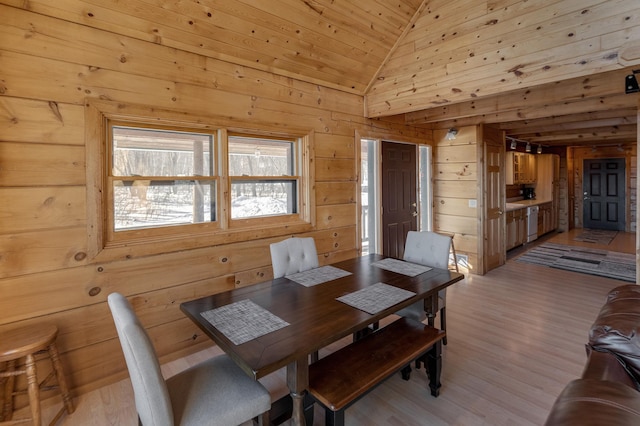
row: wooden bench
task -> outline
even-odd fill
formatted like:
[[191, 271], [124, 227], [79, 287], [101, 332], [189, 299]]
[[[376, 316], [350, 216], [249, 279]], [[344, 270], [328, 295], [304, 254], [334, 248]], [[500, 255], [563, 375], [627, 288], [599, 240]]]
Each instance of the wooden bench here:
[[305, 409], [308, 424], [313, 424], [313, 401], [320, 403], [325, 409], [326, 425], [344, 425], [344, 410], [394, 373], [403, 370], [403, 378], [407, 379], [406, 370], [412, 361], [420, 358], [426, 360], [430, 388], [432, 396], [438, 396], [440, 386], [441, 344], [446, 332], [407, 318], [400, 318], [392, 323], [319, 360], [309, 366], [309, 384], [308, 393], [311, 398]]

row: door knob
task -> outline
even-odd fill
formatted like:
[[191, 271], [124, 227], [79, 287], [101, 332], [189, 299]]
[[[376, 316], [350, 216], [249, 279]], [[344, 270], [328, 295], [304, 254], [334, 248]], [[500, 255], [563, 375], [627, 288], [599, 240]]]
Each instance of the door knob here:
[[412, 212], [412, 216], [414, 217], [418, 216], [418, 215], [417, 211], [413, 211], [415, 212]]

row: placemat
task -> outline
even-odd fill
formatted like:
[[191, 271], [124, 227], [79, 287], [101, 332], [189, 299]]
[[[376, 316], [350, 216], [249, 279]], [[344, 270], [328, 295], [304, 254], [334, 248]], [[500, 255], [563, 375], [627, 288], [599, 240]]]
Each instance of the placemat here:
[[398, 259], [390, 258], [386, 258], [371, 264], [375, 266], [387, 270], [409, 276], [413, 277], [425, 272], [429, 271], [433, 268], [426, 266], [422, 265], [403, 261]]
[[416, 293], [393, 286], [380, 282], [371, 286], [348, 294], [335, 299], [370, 314], [375, 314], [408, 298], [415, 295]]
[[203, 317], [220, 331], [230, 340], [236, 345], [239, 345], [289, 325], [288, 323], [272, 313], [251, 301], [247, 299], [207, 311], [200, 313]]
[[304, 286], [308, 287], [334, 280], [352, 274], [350, 272], [328, 265], [286, 276], [287, 278]]

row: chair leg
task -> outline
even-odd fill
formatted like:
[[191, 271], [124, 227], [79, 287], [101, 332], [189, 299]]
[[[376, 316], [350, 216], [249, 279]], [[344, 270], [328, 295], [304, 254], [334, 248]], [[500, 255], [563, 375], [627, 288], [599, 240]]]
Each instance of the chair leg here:
[[269, 411], [265, 411], [267, 412], [263, 413], [257, 417], [258, 426], [269, 426], [270, 424], [270, 415]]
[[415, 360], [415, 368], [419, 370], [422, 366], [424, 364], [426, 370], [427, 362], [427, 358], [426, 354], [423, 354]]
[[73, 403], [67, 384], [59, 357], [59, 355], [56, 344], [52, 343], [48, 348], [48, 351], [56, 377], [58, 384], [67, 413], [70, 414], [74, 412], [74, 407]]
[[[445, 331], [446, 333], [446, 307], [442, 307], [440, 310], [440, 320], [441, 330]], [[442, 341], [443, 345], [447, 345], [447, 339], [446, 334]]]
[[[14, 374], [9, 374], [4, 380], [4, 397], [2, 415], [2, 421], [8, 421], [12, 419], [13, 413], [13, 397], [15, 378]], [[16, 360], [9, 360], [6, 364], [6, 373], [13, 373], [15, 370]]]
[[28, 387], [28, 394], [32, 417], [32, 425], [41, 425], [41, 418], [39, 394], [39, 385], [37, 377], [35, 362], [35, 358], [33, 354], [26, 355], [26, 372]]
[[406, 365], [408, 366], [403, 367], [401, 371], [401, 375], [402, 379], [406, 381], [410, 380], [412, 369], [410, 365]]

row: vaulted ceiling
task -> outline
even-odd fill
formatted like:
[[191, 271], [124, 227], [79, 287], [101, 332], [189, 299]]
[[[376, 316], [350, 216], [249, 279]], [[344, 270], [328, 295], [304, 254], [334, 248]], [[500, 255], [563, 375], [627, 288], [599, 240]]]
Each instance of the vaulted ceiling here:
[[30, 7], [65, 16], [78, 16], [96, 26], [184, 50], [281, 75], [365, 96], [365, 117], [400, 117], [412, 125], [439, 128], [487, 122], [503, 128], [511, 136], [545, 146], [608, 145], [635, 142], [639, 93], [625, 95], [624, 80], [640, 62], [640, 2], [627, 0], [206, 0], [107, 0], [60, 0], [54, 3], [42, 0], [30, 0]]

